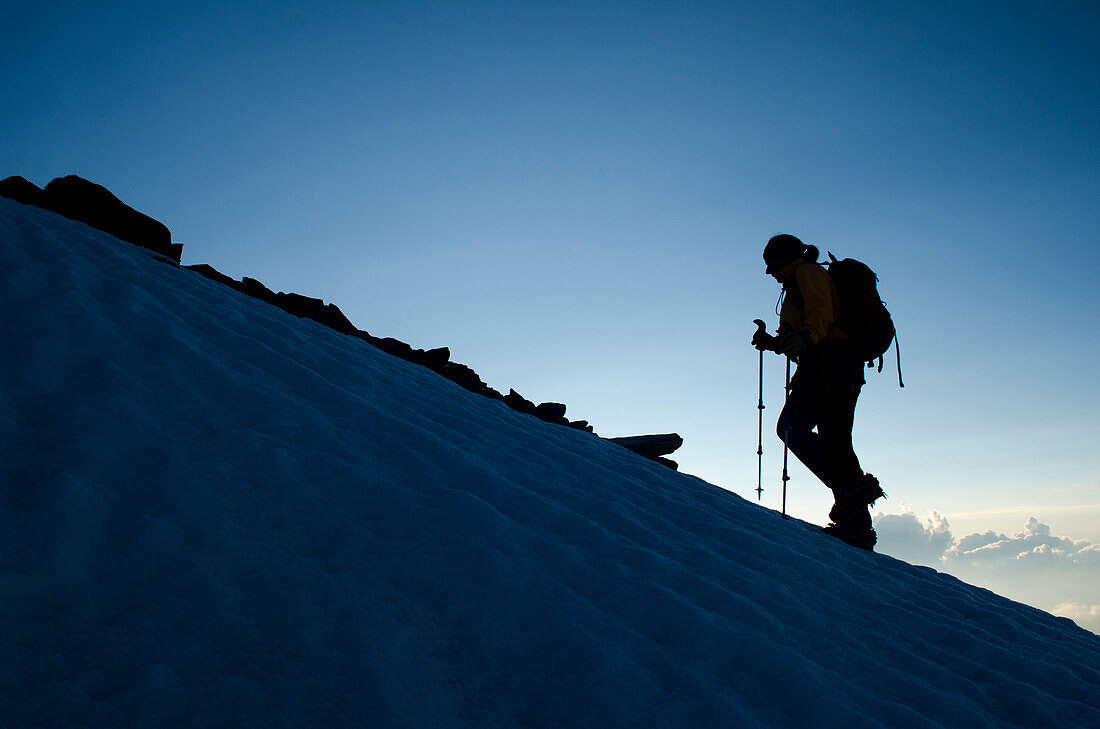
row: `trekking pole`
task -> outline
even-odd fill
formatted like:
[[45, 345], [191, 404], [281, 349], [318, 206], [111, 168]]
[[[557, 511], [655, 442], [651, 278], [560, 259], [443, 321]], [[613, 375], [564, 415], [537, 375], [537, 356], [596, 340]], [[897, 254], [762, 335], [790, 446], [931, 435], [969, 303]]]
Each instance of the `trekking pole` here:
[[[783, 464], [782, 479], [782, 506], [781, 515], [785, 520], [787, 517], [785, 512], [787, 489], [787, 483], [790, 479], [788, 472], [788, 444], [790, 427], [789, 424], [784, 430], [783, 442], [784, 442]], [[787, 356], [786, 363], [785, 394], [785, 405], [789, 401], [790, 385], [790, 369], [791, 359]]]
[[[758, 501], [761, 501], [762, 491], [762, 432], [763, 412], [765, 408], [763, 400], [763, 371], [764, 351], [762, 348], [759, 352], [759, 388], [758, 411], [758, 485], [757, 489]], [[758, 332], [762, 334], [766, 334], [766, 324], [761, 320], [757, 319], [753, 321], [758, 326]]]

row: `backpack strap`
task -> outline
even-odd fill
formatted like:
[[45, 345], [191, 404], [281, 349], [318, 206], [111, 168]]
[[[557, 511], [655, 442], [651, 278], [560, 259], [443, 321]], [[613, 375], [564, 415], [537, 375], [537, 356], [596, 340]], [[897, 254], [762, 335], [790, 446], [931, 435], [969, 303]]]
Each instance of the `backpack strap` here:
[[[904, 388], [901, 365], [900, 348], [896, 331], [895, 330], [894, 343], [897, 360], [899, 383], [899, 388]], [[880, 372], [881, 370], [881, 358], [880, 360]]]

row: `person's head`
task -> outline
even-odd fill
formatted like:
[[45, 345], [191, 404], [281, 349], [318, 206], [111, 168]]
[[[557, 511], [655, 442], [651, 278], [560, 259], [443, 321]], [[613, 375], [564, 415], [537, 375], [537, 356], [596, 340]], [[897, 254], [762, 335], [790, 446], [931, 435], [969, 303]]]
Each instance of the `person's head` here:
[[763, 256], [766, 266], [766, 273], [774, 277], [782, 283], [783, 279], [781, 274], [789, 265], [799, 260], [816, 261], [818, 254], [817, 248], [813, 246], [807, 246], [797, 237], [787, 234], [779, 234], [770, 239], [763, 252]]

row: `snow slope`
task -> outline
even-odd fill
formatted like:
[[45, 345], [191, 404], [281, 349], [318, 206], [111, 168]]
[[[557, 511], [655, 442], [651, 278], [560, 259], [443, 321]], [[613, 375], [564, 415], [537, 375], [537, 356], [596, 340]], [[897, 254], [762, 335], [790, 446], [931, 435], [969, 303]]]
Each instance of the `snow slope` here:
[[0, 199], [0, 289], [5, 322], [0, 395], [0, 723], [8, 727], [52, 726], [407, 727], [1100, 727], [1100, 638], [1070, 623], [924, 568], [858, 551], [692, 477], [674, 472], [585, 433], [539, 422], [308, 320], [300, 320], [53, 213]]

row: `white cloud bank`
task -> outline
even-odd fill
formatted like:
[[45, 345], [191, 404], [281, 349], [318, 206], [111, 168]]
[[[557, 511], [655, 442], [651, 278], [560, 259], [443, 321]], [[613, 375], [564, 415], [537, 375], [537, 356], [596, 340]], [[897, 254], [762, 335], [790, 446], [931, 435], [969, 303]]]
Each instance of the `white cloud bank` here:
[[935, 512], [924, 518], [919, 517], [909, 505], [904, 504], [902, 514], [876, 514], [874, 523], [879, 535], [879, 551], [915, 564], [929, 566], [954, 575], [968, 582], [986, 587], [1006, 596], [1073, 620], [1083, 627], [1100, 634], [1100, 544], [1053, 535], [1050, 527], [1031, 517], [1021, 531], [1011, 536], [990, 531], [955, 538], [945, 517]]
[[1058, 605], [1053, 611], [1053, 614], [1072, 619], [1080, 625], [1087, 626], [1091, 625], [1091, 630], [1097, 633], [1096, 626], [1100, 625], [1100, 605], [1087, 605], [1076, 603], [1067, 603]]

